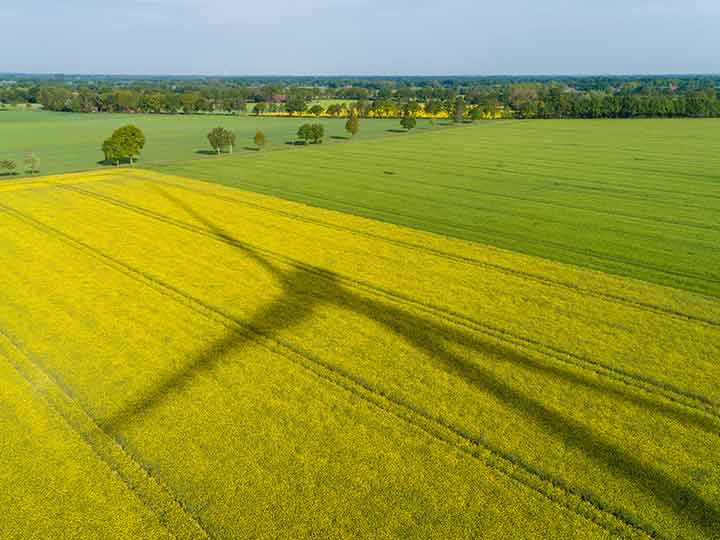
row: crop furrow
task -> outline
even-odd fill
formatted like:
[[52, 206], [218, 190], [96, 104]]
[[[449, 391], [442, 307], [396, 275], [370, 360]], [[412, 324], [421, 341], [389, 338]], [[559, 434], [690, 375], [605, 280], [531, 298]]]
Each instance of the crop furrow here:
[[[160, 179], [153, 179], [153, 183], [161, 183], [175, 188], [202, 195], [211, 198], [261, 210], [270, 213], [302, 222], [356, 235], [424, 253], [428, 253], [443, 259], [462, 263], [481, 268], [487, 268], [512, 276], [554, 287], [562, 288], [615, 303], [638, 309], [645, 312], [652, 312], [687, 321], [700, 323], [715, 327], [720, 327], [720, 321], [694, 315], [657, 305], [639, 301], [613, 294], [584, 288], [575, 284], [517, 270], [500, 265], [456, 254], [450, 253], [423, 245], [396, 239], [309, 217], [289, 211], [281, 210], [256, 203], [237, 199], [227, 196], [202, 190]], [[127, 175], [135, 179], [147, 181], [143, 176]]]
[[[481, 226], [468, 227], [459, 224], [437, 219], [430, 221], [421, 216], [367, 206], [335, 198], [330, 198], [315, 194], [290, 190], [286, 188], [280, 189], [260, 184], [255, 184], [256, 188], [282, 196], [286, 194], [296, 195], [304, 198], [327, 202], [345, 207], [351, 212], [360, 210], [367, 212], [381, 220], [388, 215], [424, 225], [423, 230], [432, 230], [438, 227], [447, 231], [453, 230], [478, 238], [480, 234], [489, 234], [509, 242], [522, 242], [576, 255], [581, 255], [600, 262], [599, 266], [606, 269], [609, 263], [617, 263], [618, 265], [632, 267], [666, 276], [720, 284], [720, 278], [699, 274], [668, 269], [636, 260], [586, 249], [574, 248], [562, 243], [545, 240], [539, 240], [520, 235]], [[405, 225], [411, 227], [420, 228], [416, 225]], [[250, 182], [245, 181], [249, 185], [255, 185]], [[525, 252], [520, 247], [518, 251]], [[552, 258], [546, 254], [545, 258]], [[482, 238], [487, 243], [487, 239]]]
[[107, 204], [127, 210], [183, 229], [206, 237], [225, 244], [251, 250], [295, 268], [329, 280], [341, 283], [349, 287], [390, 300], [401, 305], [408, 305], [438, 319], [448, 321], [472, 331], [516, 345], [521, 345], [562, 363], [585, 369], [643, 391], [660, 396], [678, 405], [693, 409], [720, 419], [719, 406], [705, 397], [682, 390], [671, 385], [608, 365], [587, 357], [547, 345], [528, 337], [518, 335], [506, 330], [443, 308], [411, 298], [396, 292], [315, 267], [269, 250], [214, 233], [208, 230], [115, 198], [81, 189], [74, 186], [61, 186], [64, 188], [103, 201]]
[[28, 354], [4, 331], [0, 329], [0, 339], [9, 345], [15, 353], [15, 359], [8, 357], [7, 361], [18, 373], [43, 399], [48, 405], [90, 449], [96, 457], [108, 466], [138, 500], [154, 514], [160, 524], [179, 540], [196, 540], [200, 538], [212, 538], [196, 516], [191, 515], [177, 496], [146, 467], [126, 450], [119, 441], [104, 430], [89, 413], [48, 370], [43, 367]]
[[579, 492], [560, 479], [526, 463], [516, 456], [497, 447], [437, 416], [337, 366], [311, 354], [215, 307], [164, 281], [117, 259], [74, 237], [4, 204], [0, 204], [0, 208], [13, 217], [100, 261], [107, 266], [153, 289], [210, 320], [251, 339], [256, 343], [358, 398], [456, 450], [472, 457], [557, 504], [614, 534], [624, 537], [660, 538], [659, 533], [646, 524], [632, 518], [585, 491]]

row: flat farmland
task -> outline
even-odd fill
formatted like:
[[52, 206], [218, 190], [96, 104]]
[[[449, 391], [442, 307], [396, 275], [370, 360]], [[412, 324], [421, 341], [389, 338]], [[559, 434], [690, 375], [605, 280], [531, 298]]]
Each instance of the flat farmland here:
[[273, 154], [229, 157], [210, 162], [167, 163], [157, 170], [229, 185], [318, 206], [504, 248], [546, 258], [720, 297], [720, 121], [710, 120], [527, 121], [487, 122], [450, 129]]
[[[147, 538], [682, 538], [703, 540], [720, 536], [720, 386], [720, 306], [714, 296], [712, 175], [707, 164], [693, 166], [688, 148], [675, 144], [679, 164], [651, 178], [639, 172], [623, 207], [610, 165], [589, 166], [584, 181], [558, 149], [549, 149], [565, 169], [566, 182], [598, 199], [585, 205], [602, 211], [612, 223], [654, 224], [634, 254], [627, 248], [623, 260], [652, 260], [686, 275], [684, 279], [642, 272], [627, 264], [603, 269], [579, 249], [575, 265], [561, 248], [545, 257], [501, 248], [500, 235], [458, 234], [467, 215], [459, 199], [476, 201], [482, 190], [497, 209], [501, 194], [517, 215], [534, 182], [546, 186], [558, 219], [581, 219], [568, 190], [552, 192], [553, 179], [521, 174], [534, 160], [515, 148], [505, 160], [519, 187], [468, 162], [468, 178], [448, 173], [445, 188], [431, 188], [444, 213], [422, 200], [422, 182], [451, 166], [436, 157], [420, 164], [421, 144], [430, 144], [445, 158], [457, 146], [481, 164], [493, 158], [492, 138], [532, 139], [521, 122], [359, 143], [276, 152], [271, 163], [265, 156], [217, 159], [210, 171], [179, 162], [174, 168], [216, 184], [153, 171], [121, 169], [0, 183], [0, 374], [1, 453], [13, 466], [0, 468], [0, 505], [11, 510], [0, 525], [3, 538], [118, 537]], [[606, 231], [582, 235], [579, 224], [565, 242], [611, 254], [620, 241]], [[660, 258], [659, 242], [671, 242], [673, 230], [688, 237], [698, 255]], [[548, 239], [562, 230], [539, 215], [503, 229], [530, 232], [533, 218]], [[380, 190], [409, 193], [405, 218], [391, 218], [395, 195]], [[376, 195], [356, 170], [361, 163], [375, 171]], [[680, 195], [681, 169], [697, 181], [698, 188]], [[354, 159], [339, 187], [338, 155]], [[671, 215], [660, 208], [680, 199], [686, 203]], [[393, 152], [408, 152], [408, 166], [392, 160]], [[652, 205], [640, 202], [644, 191], [658, 196]], [[352, 195], [371, 197], [364, 211]], [[306, 166], [314, 171], [303, 184], [298, 175]], [[593, 196], [600, 179], [611, 188]], [[491, 228], [487, 211], [475, 222]], [[319, 209], [288, 197], [337, 208]], [[98, 520], [78, 518], [90, 511]]]
[[[182, 160], [206, 161], [213, 153], [206, 136], [214, 127], [222, 126], [234, 132], [237, 138], [236, 155], [256, 151], [253, 139], [257, 130], [263, 130], [267, 139], [266, 151], [285, 148], [294, 140], [299, 126], [317, 120], [306, 118], [281, 118], [211, 114], [191, 115], [123, 114], [77, 114], [57, 112], [11, 110], [0, 112], [0, 159], [15, 159], [22, 172], [22, 161], [26, 153], [31, 152], [39, 158], [41, 172], [47, 174], [103, 168], [102, 143], [119, 127], [132, 123], [142, 129], [147, 140], [141, 159], [142, 163]], [[388, 134], [387, 130], [398, 128], [397, 121], [379, 119], [365, 122], [360, 137], [371, 138]], [[319, 120], [326, 128], [326, 144], [344, 140], [347, 136], [344, 119], [323, 118]]]

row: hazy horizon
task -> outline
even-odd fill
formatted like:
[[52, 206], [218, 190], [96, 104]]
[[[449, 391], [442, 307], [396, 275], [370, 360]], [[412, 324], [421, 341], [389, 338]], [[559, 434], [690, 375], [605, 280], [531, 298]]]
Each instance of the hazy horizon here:
[[707, 0], [686, 3], [664, 0], [610, 0], [596, 6], [567, 0], [548, 0], [542, 3], [519, 0], [511, 8], [485, 1], [457, 0], [439, 6], [427, 0], [318, 0], [308, 4], [278, 0], [269, 7], [255, 4], [244, 5], [228, 0], [129, 0], [122, 5], [99, 5], [89, 0], [70, 0], [62, 3], [40, 0], [23, 5], [15, 4], [3, 9], [9, 24], [0, 35], [0, 48], [12, 52], [0, 60], [0, 73], [50, 74], [54, 73], [176, 76], [472, 76], [653, 75], [704, 74], [720, 73], [720, 31], [720, 3]]
[[567, 72], [549, 73], [490, 73], [486, 74], [470, 73], [445, 73], [441, 74], [429, 73], [364, 73], [252, 73], [133, 73], [111, 72], [73, 72], [53, 71], [39, 72], [1, 71], [0, 75], [15, 75], [35, 77], [60, 75], [68, 77], [78, 76], [83, 77], [101, 76], [106, 77], [155, 77], [170, 78], [174, 77], [191, 78], [309, 78], [313, 77], [326, 78], [449, 78], [540, 78], [559, 77], [563, 78], [584, 77], [611, 77], [615, 78], [632, 77], [707, 77], [720, 76], [720, 71], [714, 72], [652, 72], [646, 73], [640, 72], [606, 73], [598, 72], [576, 73]]

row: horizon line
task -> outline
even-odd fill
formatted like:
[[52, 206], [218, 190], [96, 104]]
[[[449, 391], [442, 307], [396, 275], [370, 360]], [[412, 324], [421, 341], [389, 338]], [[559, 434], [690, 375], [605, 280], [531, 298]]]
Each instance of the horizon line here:
[[273, 73], [255, 74], [179, 73], [162, 74], [154, 73], [68, 72], [41, 72], [1, 71], [0, 76], [46, 76], [50, 77], [65, 76], [79, 76], [90, 77], [94, 76], [113, 77], [157, 77], [170, 78], [174, 77], [189, 78], [316, 78], [474, 78], [494, 78], [527, 77], [543, 78], [554, 77], [679, 77], [700, 76], [707, 77], [720, 76], [717, 72], [622, 72], [552, 73], [507, 73], [485, 74], [464, 74], [460, 73], [450, 74], [355, 74], [348, 73], [328, 74], [305, 74]]

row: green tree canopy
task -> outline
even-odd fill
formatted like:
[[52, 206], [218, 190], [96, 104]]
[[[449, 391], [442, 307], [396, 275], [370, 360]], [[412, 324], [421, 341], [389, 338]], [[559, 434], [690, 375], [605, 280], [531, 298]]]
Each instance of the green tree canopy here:
[[287, 98], [285, 105], [287, 111], [290, 116], [296, 113], [301, 114], [306, 111], [308, 102], [308, 98], [304, 92], [298, 91], [296, 90], [290, 94]]
[[348, 119], [345, 125], [345, 130], [350, 133], [354, 138], [359, 131], [359, 119], [356, 114], [352, 114]]
[[208, 140], [213, 148], [218, 154], [229, 149], [229, 152], [232, 153], [234, 145], [235, 145], [236, 137], [234, 133], [222, 127], [215, 127], [207, 136]]
[[111, 137], [103, 143], [102, 150], [106, 157], [106, 161], [112, 161], [118, 164], [121, 159], [129, 159], [131, 166], [133, 163], [133, 159], [139, 155], [145, 144], [145, 137], [142, 131], [137, 127], [133, 125], [126, 125], [114, 131]]
[[416, 127], [416, 121], [415, 117], [407, 115], [408, 116], [403, 116], [401, 120], [400, 121], [400, 125], [405, 129], [408, 131]]
[[258, 130], [255, 135], [254, 137], [254, 141], [259, 150], [261, 149], [265, 146], [266, 142], [266, 137], [263, 131], [259, 130]]
[[303, 124], [298, 130], [297, 134], [298, 138], [306, 142], [312, 141], [313, 143], [317, 143], [321, 142], [325, 134], [324, 126], [320, 124]]
[[443, 106], [441, 101], [432, 99], [427, 101], [424, 108], [426, 113], [435, 116], [443, 110]]
[[115, 163], [115, 165], [119, 165], [119, 162], [122, 157], [122, 152], [117, 141], [112, 136], [103, 142], [102, 149], [103, 153], [105, 157], [105, 161], [111, 163]]
[[329, 115], [334, 116], [340, 116], [346, 108], [347, 108], [345, 104], [336, 103], [334, 104], [329, 105], [326, 111]]
[[323, 140], [325, 133], [324, 126], [321, 124], [312, 124], [311, 127], [311, 136], [313, 143], [319, 143]]
[[297, 135], [298, 138], [306, 142], [310, 141], [312, 137], [312, 131], [311, 124], [303, 124], [298, 128]]
[[13, 160], [4, 160], [0, 161], [0, 170], [3, 170], [8, 172], [5, 174], [15, 174], [15, 169], [16, 171], [17, 166], [16, 162]]
[[33, 153], [29, 153], [25, 155], [24, 162], [24, 166], [25, 172], [31, 174], [31, 175], [39, 172], [40, 165], [39, 164], [39, 160]]
[[316, 105], [311, 106], [308, 112], [313, 115], [317, 117], [318, 117], [324, 112], [324, 108], [316, 103]]
[[463, 121], [465, 115], [465, 111], [466, 107], [465, 101], [462, 97], [458, 97], [454, 103], [453, 110], [453, 118], [454, 122], [459, 123]]
[[421, 109], [421, 104], [416, 101], [410, 101], [403, 106], [403, 115], [416, 116]]
[[263, 102], [259, 102], [254, 105], [253, 109], [253, 113], [257, 116], [264, 113], [266, 111], [267, 107], [267, 103]]
[[181, 95], [180, 100], [182, 104], [183, 110], [186, 113], [190, 113], [195, 112], [199, 107], [197, 106], [201, 103], [202, 97], [199, 93], [195, 92], [187, 92]]

